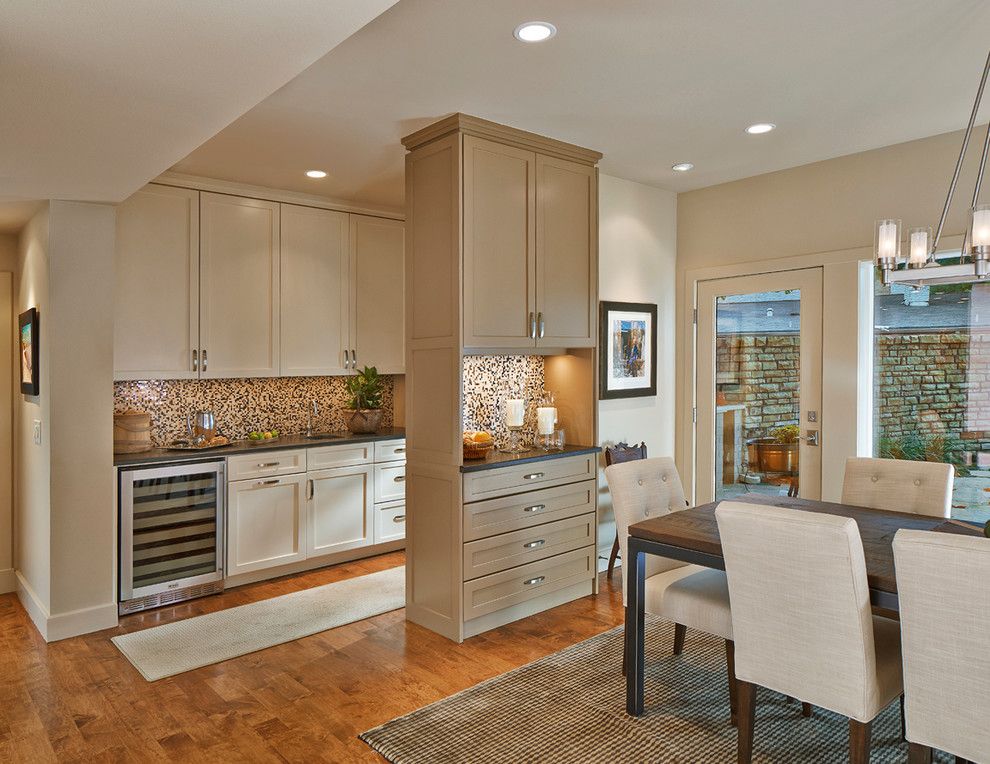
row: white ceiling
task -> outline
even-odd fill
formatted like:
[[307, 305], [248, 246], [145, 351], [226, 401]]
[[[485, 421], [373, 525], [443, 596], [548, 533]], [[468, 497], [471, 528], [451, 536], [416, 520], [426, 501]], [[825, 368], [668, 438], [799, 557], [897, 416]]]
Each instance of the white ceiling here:
[[0, 200], [65, 199], [117, 202], [172, 165], [394, 3], [394, 0], [295, 0], [278, 3], [271, 0], [4, 0], [0, 5]]
[[[986, 0], [629, 0], [620, 3], [597, 0], [403, 0], [176, 165], [177, 171], [396, 207], [403, 203], [402, 136], [451, 112], [462, 111], [604, 151], [602, 172], [680, 191], [963, 128], [987, 52], [990, 5]], [[550, 42], [526, 46], [512, 38], [514, 26], [531, 18], [552, 21], [560, 31]], [[778, 123], [776, 132], [753, 138], [742, 128], [758, 120]], [[313, 167], [330, 171], [330, 178], [314, 182], [302, 174]], [[692, 161], [697, 169], [684, 175], [670, 171], [671, 164]]]

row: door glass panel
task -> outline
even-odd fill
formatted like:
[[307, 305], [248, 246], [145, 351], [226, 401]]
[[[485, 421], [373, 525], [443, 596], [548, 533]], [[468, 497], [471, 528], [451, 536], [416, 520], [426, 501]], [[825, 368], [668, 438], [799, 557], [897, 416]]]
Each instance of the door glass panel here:
[[729, 499], [749, 493], [797, 496], [799, 471], [800, 361], [801, 295], [798, 289], [716, 297], [715, 309], [715, 436], [714, 440], [715, 500]]

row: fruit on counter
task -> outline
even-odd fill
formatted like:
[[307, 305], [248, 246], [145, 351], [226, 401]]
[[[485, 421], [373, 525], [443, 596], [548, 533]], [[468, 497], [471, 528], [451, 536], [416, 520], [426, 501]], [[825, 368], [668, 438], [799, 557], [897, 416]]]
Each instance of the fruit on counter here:
[[492, 435], [486, 431], [480, 431], [468, 430], [463, 432], [463, 442], [466, 444], [487, 444], [493, 441]]
[[274, 439], [279, 437], [279, 430], [267, 430], [265, 431], [253, 431], [248, 434], [248, 440], [257, 441]]

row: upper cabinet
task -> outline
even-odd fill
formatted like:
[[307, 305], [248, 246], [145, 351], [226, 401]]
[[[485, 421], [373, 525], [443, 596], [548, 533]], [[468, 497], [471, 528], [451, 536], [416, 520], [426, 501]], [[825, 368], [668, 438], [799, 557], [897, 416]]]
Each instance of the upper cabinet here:
[[331, 375], [348, 374], [359, 365], [374, 365], [383, 373], [404, 373], [404, 223], [395, 220], [230, 195], [150, 184], [118, 206], [115, 308], [115, 376], [116, 380]]
[[221, 194], [201, 193], [200, 265], [200, 376], [209, 378], [278, 376], [279, 370], [279, 204], [271, 202]]
[[192, 356], [199, 346], [199, 191], [150, 184], [118, 206], [116, 224], [114, 363], [115, 379], [194, 378], [199, 375]]

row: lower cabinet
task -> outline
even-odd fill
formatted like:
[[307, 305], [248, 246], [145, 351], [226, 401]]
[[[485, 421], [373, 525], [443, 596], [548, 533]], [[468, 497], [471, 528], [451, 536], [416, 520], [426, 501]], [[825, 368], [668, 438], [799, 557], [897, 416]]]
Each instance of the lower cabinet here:
[[374, 543], [374, 518], [373, 469], [372, 465], [331, 469], [308, 473], [309, 511], [309, 530], [306, 547], [307, 555], [311, 557], [338, 552]]
[[404, 500], [390, 503], [376, 505], [374, 512], [374, 543], [378, 544], [405, 539], [406, 517], [406, 506]]
[[235, 575], [300, 561], [306, 559], [306, 525], [305, 474], [299, 474], [271, 478], [236, 481], [228, 484], [227, 535], [227, 576]]

